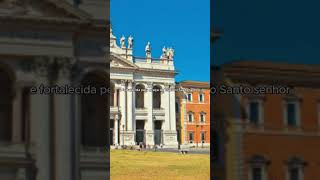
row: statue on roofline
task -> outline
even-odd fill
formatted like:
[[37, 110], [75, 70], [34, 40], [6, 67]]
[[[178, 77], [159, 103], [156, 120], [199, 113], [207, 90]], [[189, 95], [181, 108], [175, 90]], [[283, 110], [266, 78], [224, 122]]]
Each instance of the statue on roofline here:
[[172, 60], [174, 56], [174, 49], [170, 47], [171, 48], [166, 48], [165, 45], [162, 49], [162, 54], [160, 58], [163, 59], [167, 59]]
[[133, 41], [134, 41], [132, 36], [130, 35], [128, 38], [128, 49], [132, 49], [133, 47]]
[[174, 49], [172, 48], [170, 48], [166, 51], [168, 51], [168, 59], [172, 60], [174, 56]]
[[123, 35], [120, 39], [120, 46], [121, 48], [125, 48], [125, 37]]
[[146, 55], [147, 57], [151, 57], [151, 44], [152, 43], [148, 42], [145, 48]]

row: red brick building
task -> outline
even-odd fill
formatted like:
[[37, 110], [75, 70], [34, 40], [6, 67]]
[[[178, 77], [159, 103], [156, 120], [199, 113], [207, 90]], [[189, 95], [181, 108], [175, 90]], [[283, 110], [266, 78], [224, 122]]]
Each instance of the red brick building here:
[[[320, 179], [320, 158], [319, 154], [320, 150], [320, 65], [299, 65], [283, 63], [262, 62], [252, 61], [240, 61], [224, 65], [218, 69], [215, 69], [214, 77], [215, 85], [218, 89], [223, 86], [232, 88], [242, 86], [250, 89], [273, 87], [264, 91], [259, 91], [259, 93], [248, 93], [244, 92], [240, 93], [229, 93], [225, 94], [218, 92], [214, 98], [214, 119], [225, 124], [224, 129], [219, 130], [224, 131], [223, 144], [218, 144], [224, 153], [221, 155], [225, 165], [224, 179], [233, 180], [239, 179], [250, 180], [315, 180]], [[280, 91], [279, 88], [289, 89], [286, 91]]]
[[178, 84], [177, 98], [178, 112], [177, 120], [179, 128], [180, 140], [181, 143], [188, 143], [194, 146], [199, 147], [210, 146], [210, 87], [209, 83], [205, 82], [189, 81], [183, 81]]

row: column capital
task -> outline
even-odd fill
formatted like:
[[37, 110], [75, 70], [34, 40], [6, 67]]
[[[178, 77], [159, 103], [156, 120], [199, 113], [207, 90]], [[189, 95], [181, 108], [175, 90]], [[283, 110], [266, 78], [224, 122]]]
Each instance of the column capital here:
[[21, 61], [20, 66], [21, 70], [25, 72], [28, 72], [33, 73], [37, 75], [42, 77], [46, 77], [48, 73], [48, 71], [49, 59], [44, 57], [35, 57], [34, 59], [26, 61], [27, 60]]
[[68, 78], [75, 73], [75, 61], [73, 58], [63, 57], [42, 56], [41, 56], [38, 56], [31, 60], [27, 61], [23, 61], [20, 65], [22, 70], [26, 72], [31, 72], [37, 75], [38, 76], [57, 79], [57, 78], [66, 77]]
[[126, 80], [120, 80], [121, 87], [122, 86], [126, 86]]
[[168, 89], [170, 87], [170, 83], [165, 83], [163, 84], [166, 89]]
[[146, 85], [147, 83], [147, 88], [152, 89], [153, 88], [153, 84], [155, 83], [152, 82], [147, 82]]
[[126, 81], [128, 82], [128, 88], [131, 89], [133, 88], [135, 83], [133, 82], [135, 81], [130, 80]]

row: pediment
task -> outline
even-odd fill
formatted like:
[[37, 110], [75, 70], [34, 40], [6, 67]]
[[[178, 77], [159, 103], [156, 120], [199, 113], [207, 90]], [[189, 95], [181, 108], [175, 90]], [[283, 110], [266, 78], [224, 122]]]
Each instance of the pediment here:
[[111, 68], [115, 68], [132, 69], [138, 69], [138, 66], [128, 60], [125, 59], [119, 56], [112, 53], [110, 56], [111, 58], [110, 66]]
[[31, 18], [50, 19], [54, 19], [54, 18], [58, 19], [79, 20], [79, 21], [83, 20], [87, 20], [91, 18], [88, 14], [65, 1], [59, 0], [0, 0], [0, 17], [13, 17], [18, 18], [20, 17], [26, 19]]

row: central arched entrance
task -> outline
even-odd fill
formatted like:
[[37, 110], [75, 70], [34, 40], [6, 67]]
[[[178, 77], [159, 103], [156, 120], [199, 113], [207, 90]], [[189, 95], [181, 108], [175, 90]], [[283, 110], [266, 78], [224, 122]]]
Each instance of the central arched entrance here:
[[13, 78], [11, 77], [9, 72], [4, 68], [0, 67], [0, 82], [1, 86], [0, 91], [0, 142], [10, 142], [12, 139], [12, 113], [13, 93]]
[[91, 89], [95, 88], [97, 93], [85, 94], [81, 94], [81, 141], [83, 146], [88, 147], [105, 147], [109, 145], [109, 132], [108, 134], [109, 126], [109, 112], [108, 108], [109, 100], [109, 94], [105, 94], [101, 95], [99, 90], [102, 88], [108, 88], [109, 83], [107, 77], [102, 73], [96, 73], [93, 72], [86, 74], [80, 84], [84, 87], [90, 87]]

